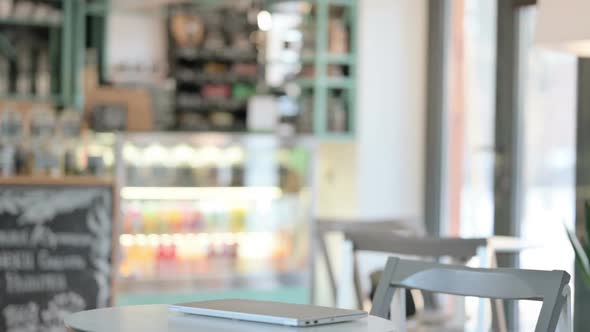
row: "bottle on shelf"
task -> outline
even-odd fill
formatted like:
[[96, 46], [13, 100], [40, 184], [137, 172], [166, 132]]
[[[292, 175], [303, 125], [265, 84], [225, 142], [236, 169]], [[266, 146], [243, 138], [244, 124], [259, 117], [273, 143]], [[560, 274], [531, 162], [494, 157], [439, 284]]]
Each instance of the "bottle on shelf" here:
[[82, 174], [81, 166], [79, 163], [79, 152], [81, 148], [80, 143], [82, 121], [80, 113], [72, 110], [63, 110], [59, 118], [58, 125], [59, 136], [63, 141], [64, 145], [63, 158], [63, 174], [68, 175], [78, 175]]
[[157, 223], [157, 227], [158, 233], [163, 234], [167, 234], [172, 230], [170, 226], [171, 226], [171, 220], [169, 219], [169, 215], [166, 210], [161, 210], [157, 212], [156, 213]]
[[140, 211], [136, 207], [131, 204], [133, 203], [128, 203], [124, 205], [123, 214], [123, 234], [134, 234], [139, 233], [140, 229], [136, 227], [137, 220], [141, 221], [140, 218], [141, 218]]
[[14, 2], [14, 0], [0, 0], [0, 18], [8, 18], [12, 13]]
[[10, 87], [10, 63], [9, 59], [4, 56], [0, 56], [0, 95], [5, 95], [9, 93]]
[[37, 72], [35, 80], [35, 86], [36, 94], [41, 97], [49, 97], [51, 93], [51, 75], [50, 71], [49, 58], [48, 54], [46, 50], [42, 50], [39, 54], [37, 62]]
[[38, 175], [43, 175], [58, 176], [62, 174], [61, 159], [61, 144], [56, 144], [55, 138], [56, 132], [56, 120], [54, 111], [48, 107], [44, 106], [36, 106], [31, 112], [30, 127], [31, 143], [33, 155], [32, 170], [33, 174]]
[[342, 18], [331, 18], [329, 24], [329, 52], [332, 54], [345, 54], [349, 52], [348, 32], [347, 31], [346, 26]]
[[12, 176], [17, 174], [19, 170], [18, 160], [19, 156], [20, 142], [22, 138], [23, 122], [22, 114], [9, 105], [0, 114], [0, 133], [1, 155], [1, 160], [2, 176]]
[[233, 232], [244, 232], [246, 229], [246, 218], [247, 212], [245, 208], [241, 207], [237, 207], [233, 209], [232, 209], [230, 213], [230, 230]]
[[18, 94], [26, 96], [31, 94], [32, 82], [32, 52], [30, 46], [27, 44], [20, 44], [17, 49], [17, 73], [16, 86]]
[[201, 231], [205, 229], [204, 217], [201, 211], [197, 210], [189, 210], [184, 213], [183, 226], [183, 231], [186, 233], [196, 233]]
[[170, 208], [169, 206], [167, 213], [167, 221], [169, 224], [169, 229], [170, 233], [173, 233], [178, 234], [183, 233], [183, 213], [185, 213], [186, 209], [187, 208], [181, 207], [177, 209], [173, 208], [175, 207]]
[[331, 95], [328, 108], [328, 129], [332, 132], [346, 132], [346, 115], [345, 104], [341, 96], [337, 96]]
[[25, 20], [30, 18], [33, 14], [35, 6], [34, 2], [26, 0], [20, 0], [22, 1], [17, 1], [14, 5], [13, 12], [12, 14], [15, 18]]
[[163, 241], [157, 248], [156, 258], [156, 262], [157, 274], [162, 277], [171, 277], [176, 275], [175, 267], [177, 258], [176, 253], [176, 246], [171, 242], [167, 241]]
[[306, 133], [311, 133], [313, 130], [313, 102], [314, 104], [313, 96], [308, 94], [304, 94], [302, 98], [300, 104], [300, 111], [297, 122], [299, 132]]

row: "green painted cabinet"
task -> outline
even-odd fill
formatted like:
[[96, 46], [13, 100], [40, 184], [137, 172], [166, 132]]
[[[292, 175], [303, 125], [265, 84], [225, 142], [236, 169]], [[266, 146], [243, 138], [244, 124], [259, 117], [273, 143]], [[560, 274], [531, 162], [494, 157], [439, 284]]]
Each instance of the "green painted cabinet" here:
[[[54, 0], [46, 4], [57, 12], [57, 16], [36, 17], [32, 15], [18, 15], [16, 6], [10, 13], [6, 13], [0, 20], [0, 50], [3, 56], [9, 59], [9, 66], [16, 67], [19, 55], [14, 44], [29, 35], [39, 38], [47, 44], [50, 84], [49, 94], [40, 94], [34, 89], [26, 93], [19, 93], [13, 86], [0, 96], [0, 100], [25, 100], [47, 102], [51, 102], [57, 106], [80, 109], [82, 108], [82, 72], [85, 38], [85, 10], [86, 0]], [[31, 78], [36, 75], [36, 69], [32, 69]], [[11, 69], [12, 73], [17, 70]]]
[[[355, 130], [356, 44], [356, 0], [347, 1], [341, 0], [315, 0], [316, 12], [316, 47], [314, 64], [315, 68], [314, 90], [315, 94], [314, 105], [314, 133], [324, 137], [340, 137], [345, 138], [353, 135]], [[343, 43], [347, 45], [338, 45]]]
[[319, 137], [326, 138], [346, 139], [353, 138], [356, 128], [356, 88], [357, 66], [357, 0], [309, 0], [295, 7], [283, 1], [271, 1], [269, 8], [278, 15], [287, 10], [298, 12], [301, 17], [299, 28], [302, 34], [302, 44], [300, 56], [301, 70], [294, 80], [300, 88], [300, 99], [301, 117], [305, 118], [302, 132], [313, 133]]

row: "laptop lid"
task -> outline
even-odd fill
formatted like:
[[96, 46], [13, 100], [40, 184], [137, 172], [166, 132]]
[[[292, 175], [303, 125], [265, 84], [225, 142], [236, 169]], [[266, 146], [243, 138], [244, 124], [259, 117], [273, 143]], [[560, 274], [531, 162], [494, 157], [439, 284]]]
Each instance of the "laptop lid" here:
[[318, 306], [293, 304], [275, 302], [235, 299], [229, 300], [218, 300], [186, 303], [171, 305], [169, 306], [170, 310], [190, 314], [267, 323], [294, 326], [309, 326], [348, 321], [366, 317], [368, 313], [358, 310], [350, 310]]

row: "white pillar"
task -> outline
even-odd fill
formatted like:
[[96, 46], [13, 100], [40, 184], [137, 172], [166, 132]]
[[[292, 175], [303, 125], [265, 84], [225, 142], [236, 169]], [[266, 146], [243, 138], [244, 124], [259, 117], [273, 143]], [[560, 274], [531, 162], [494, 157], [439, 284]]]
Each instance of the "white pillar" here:
[[359, 214], [363, 217], [418, 217], [422, 215], [423, 197], [426, 77], [427, 27], [427, 0], [359, 0], [359, 50], [357, 124], [357, 149]]

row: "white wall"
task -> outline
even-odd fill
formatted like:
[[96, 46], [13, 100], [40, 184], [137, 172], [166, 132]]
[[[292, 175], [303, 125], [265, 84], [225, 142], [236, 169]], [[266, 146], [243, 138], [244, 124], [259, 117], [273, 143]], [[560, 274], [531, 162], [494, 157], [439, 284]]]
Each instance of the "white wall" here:
[[350, 218], [358, 215], [358, 173], [356, 159], [357, 161], [357, 145], [353, 142], [324, 142], [318, 145], [317, 152], [319, 156], [317, 166], [317, 179], [316, 184], [317, 188], [316, 215], [321, 217], [342, 218]]
[[423, 203], [424, 150], [427, 28], [427, 0], [359, 0], [359, 21], [358, 116], [357, 150], [358, 154], [358, 212], [361, 217], [380, 217], [421, 216]]

